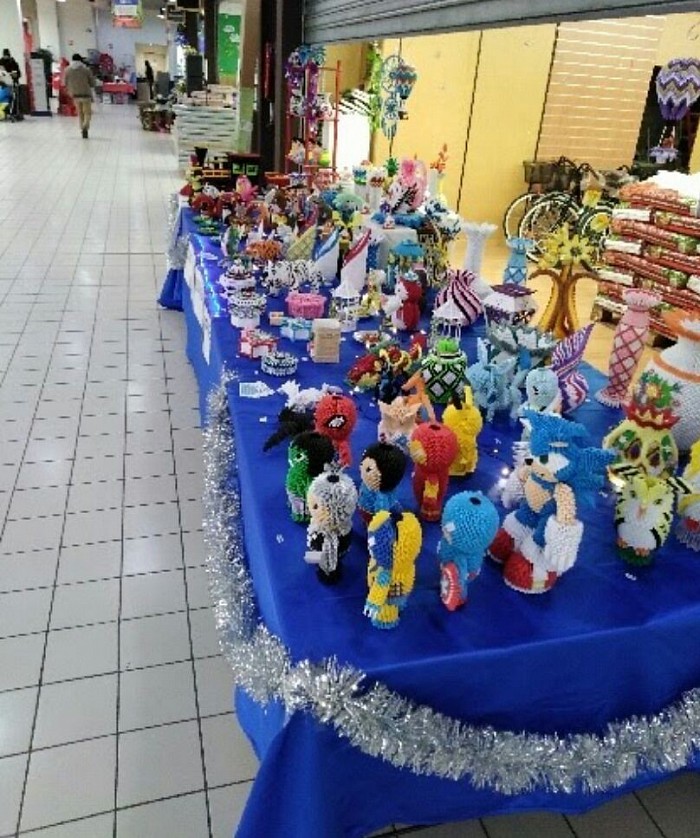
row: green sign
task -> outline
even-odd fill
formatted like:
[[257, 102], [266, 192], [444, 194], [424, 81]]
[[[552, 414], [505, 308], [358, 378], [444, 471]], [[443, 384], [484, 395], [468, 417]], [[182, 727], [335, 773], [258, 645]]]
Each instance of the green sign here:
[[220, 82], [226, 84], [236, 84], [238, 79], [240, 55], [240, 36], [242, 19], [240, 14], [231, 14], [220, 12], [218, 16], [218, 66]]

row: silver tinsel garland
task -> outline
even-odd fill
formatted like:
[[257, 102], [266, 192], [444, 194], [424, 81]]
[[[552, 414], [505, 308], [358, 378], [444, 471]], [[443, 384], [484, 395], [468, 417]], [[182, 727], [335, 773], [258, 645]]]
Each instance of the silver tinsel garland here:
[[209, 396], [209, 425], [204, 436], [205, 483], [204, 500], [209, 579], [222, 651], [232, 667], [237, 683], [258, 703], [281, 701], [289, 715], [301, 709], [309, 712], [320, 722], [328, 724], [362, 752], [418, 774], [456, 780], [468, 779], [474, 786], [512, 795], [539, 789], [554, 792], [598, 792], [618, 788], [642, 772], [670, 772], [685, 768], [700, 744], [700, 689], [691, 690], [677, 703], [655, 716], [631, 718], [610, 724], [604, 734], [542, 735], [475, 727], [408, 700], [379, 683], [369, 683], [362, 672], [331, 659], [317, 663], [306, 660], [293, 664], [285, 646], [260, 623], [244, 554], [235, 442], [227, 404], [226, 387], [236, 376], [227, 372], [220, 387]]

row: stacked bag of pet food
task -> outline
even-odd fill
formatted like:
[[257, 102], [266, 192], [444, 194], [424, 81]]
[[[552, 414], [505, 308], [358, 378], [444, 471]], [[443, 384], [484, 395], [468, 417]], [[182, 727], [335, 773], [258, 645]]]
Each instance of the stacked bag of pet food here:
[[[596, 306], [620, 314], [625, 310], [621, 295], [625, 287], [644, 287], [658, 292], [666, 306], [700, 314], [700, 178], [673, 172], [663, 172], [652, 180], [625, 185], [620, 192], [621, 204], [613, 210], [610, 236], [606, 239], [602, 267], [598, 272], [600, 280]], [[667, 337], [672, 337], [658, 309], [651, 315], [650, 326], [652, 331]]]

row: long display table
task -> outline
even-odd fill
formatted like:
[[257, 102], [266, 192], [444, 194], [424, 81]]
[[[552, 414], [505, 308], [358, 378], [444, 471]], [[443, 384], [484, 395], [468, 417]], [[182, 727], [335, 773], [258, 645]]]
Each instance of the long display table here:
[[[260, 372], [258, 362], [237, 356], [237, 331], [229, 323], [215, 284], [219, 270], [208, 242], [193, 235], [189, 276], [182, 289], [182, 304], [187, 324], [187, 352], [199, 382], [204, 411], [206, 394], [218, 385], [224, 370], [234, 371], [235, 379], [228, 387], [227, 406], [236, 442], [234, 476], [240, 488], [245, 559], [261, 621], [285, 646], [293, 667], [311, 661], [311, 671], [324, 672], [322, 661], [332, 658], [365, 674], [363, 690], [378, 682], [411, 701], [479, 730], [487, 775], [482, 788], [465, 775], [453, 780], [397, 767], [346, 740], [347, 726], [329, 698], [324, 717], [324, 696], [306, 706], [275, 701], [261, 705], [239, 689], [235, 700], [239, 720], [252, 742], [261, 764], [237, 834], [241, 836], [362, 836], [391, 822], [427, 824], [534, 808], [576, 813], [667, 776], [682, 767], [700, 767], [693, 745], [699, 735], [700, 701], [695, 692], [700, 683], [700, 567], [697, 556], [671, 538], [650, 569], [630, 573], [614, 555], [613, 497], [606, 491], [580, 513], [586, 528], [578, 562], [547, 595], [527, 596], [506, 588], [498, 568], [487, 561], [464, 609], [451, 614], [440, 604], [436, 546], [439, 525], [424, 525], [424, 547], [418, 562], [416, 587], [397, 630], [376, 631], [362, 613], [366, 592], [366, 533], [358, 519], [340, 583], [332, 588], [318, 584], [313, 568], [304, 563], [305, 529], [288, 519], [283, 481], [286, 468], [286, 445], [262, 453], [263, 442], [273, 430], [283, 397], [241, 398], [239, 383], [263, 381], [274, 389], [281, 381]], [[625, 720], [606, 740], [593, 742], [607, 779], [592, 793], [571, 775], [571, 790], [552, 768], [541, 783], [507, 794], [515, 769], [497, 749], [508, 748], [507, 730], [533, 735], [522, 741], [523, 756], [556, 764], [551, 754], [577, 734], [605, 735], [609, 724]], [[480, 464], [473, 478], [452, 480], [451, 491], [472, 488], [491, 491], [510, 462], [510, 446], [517, 432], [507, 419], [486, 427], [479, 438]], [[346, 338], [339, 367], [301, 361], [295, 379], [304, 387], [339, 383], [361, 348]], [[358, 426], [351, 442], [356, 466], [363, 448], [376, 438], [377, 408], [368, 395], [358, 395]], [[597, 442], [621, 414], [589, 400], [575, 413]], [[386, 753], [397, 754], [392, 738], [403, 736], [398, 725], [374, 732], [373, 742], [386, 740]], [[478, 325], [463, 337], [463, 347], [473, 359]], [[407, 478], [399, 498], [409, 510], [415, 507]], [[604, 377], [585, 366], [591, 389], [600, 387]], [[305, 347], [282, 339], [279, 347], [305, 356]], [[686, 694], [685, 713], [662, 714]], [[656, 726], [634, 721], [634, 717], [659, 715]], [[461, 755], [479, 762], [480, 753]], [[581, 768], [589, 756], [581, 750]]]

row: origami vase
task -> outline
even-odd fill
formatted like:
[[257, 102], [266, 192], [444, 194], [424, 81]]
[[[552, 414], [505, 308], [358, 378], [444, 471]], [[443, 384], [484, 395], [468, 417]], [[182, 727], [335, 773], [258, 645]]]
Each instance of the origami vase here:
[[472, 273], [476, 278], [473, 288], [482, 300], [491, 291], [491, 287], [481, 279], [481, 269], [486, 241], [496, 229], [496, 224], [471, 222], [466, 221], [461, 227], [467, 238], [467, 247], [462, 270]]
[[650, 310], [660, 302], [660, 297], [655, 293], [636, 288], [627, 290], [623, 294], [623, 299], [627, 306], [627, 310], [619, 322], [615, 333], [609, 367], [609, 383], [596, 394], [596, 399], [603, 404], [612, 407], [620, 407], [626, 398], [629, 383], [633, 375], [643, 349], [649, 326]]
[[567, 413], [574, 410], [582, 404], [588, 393], [589, 388], [588, 383], [578, 368], [581, 361], [594, 324], [589, 324], [559, 342], [552, 352], [552, 359], [551, 366], [558, 376], [562, 399], [562, 413]]
[[699, 436], [700, 422], [700, 315], [687, 313], [680, 310], [674, 310], [670, 312], [664, 312], [664, 320], [677, 336], [677, 343], [663, 351], [648, 363], [646, 370], [655, 370], [662, 379], [678, 386], [676, 413], [680, 418], [677, 424], [671, 429], [680, 452], [688, 451]]

